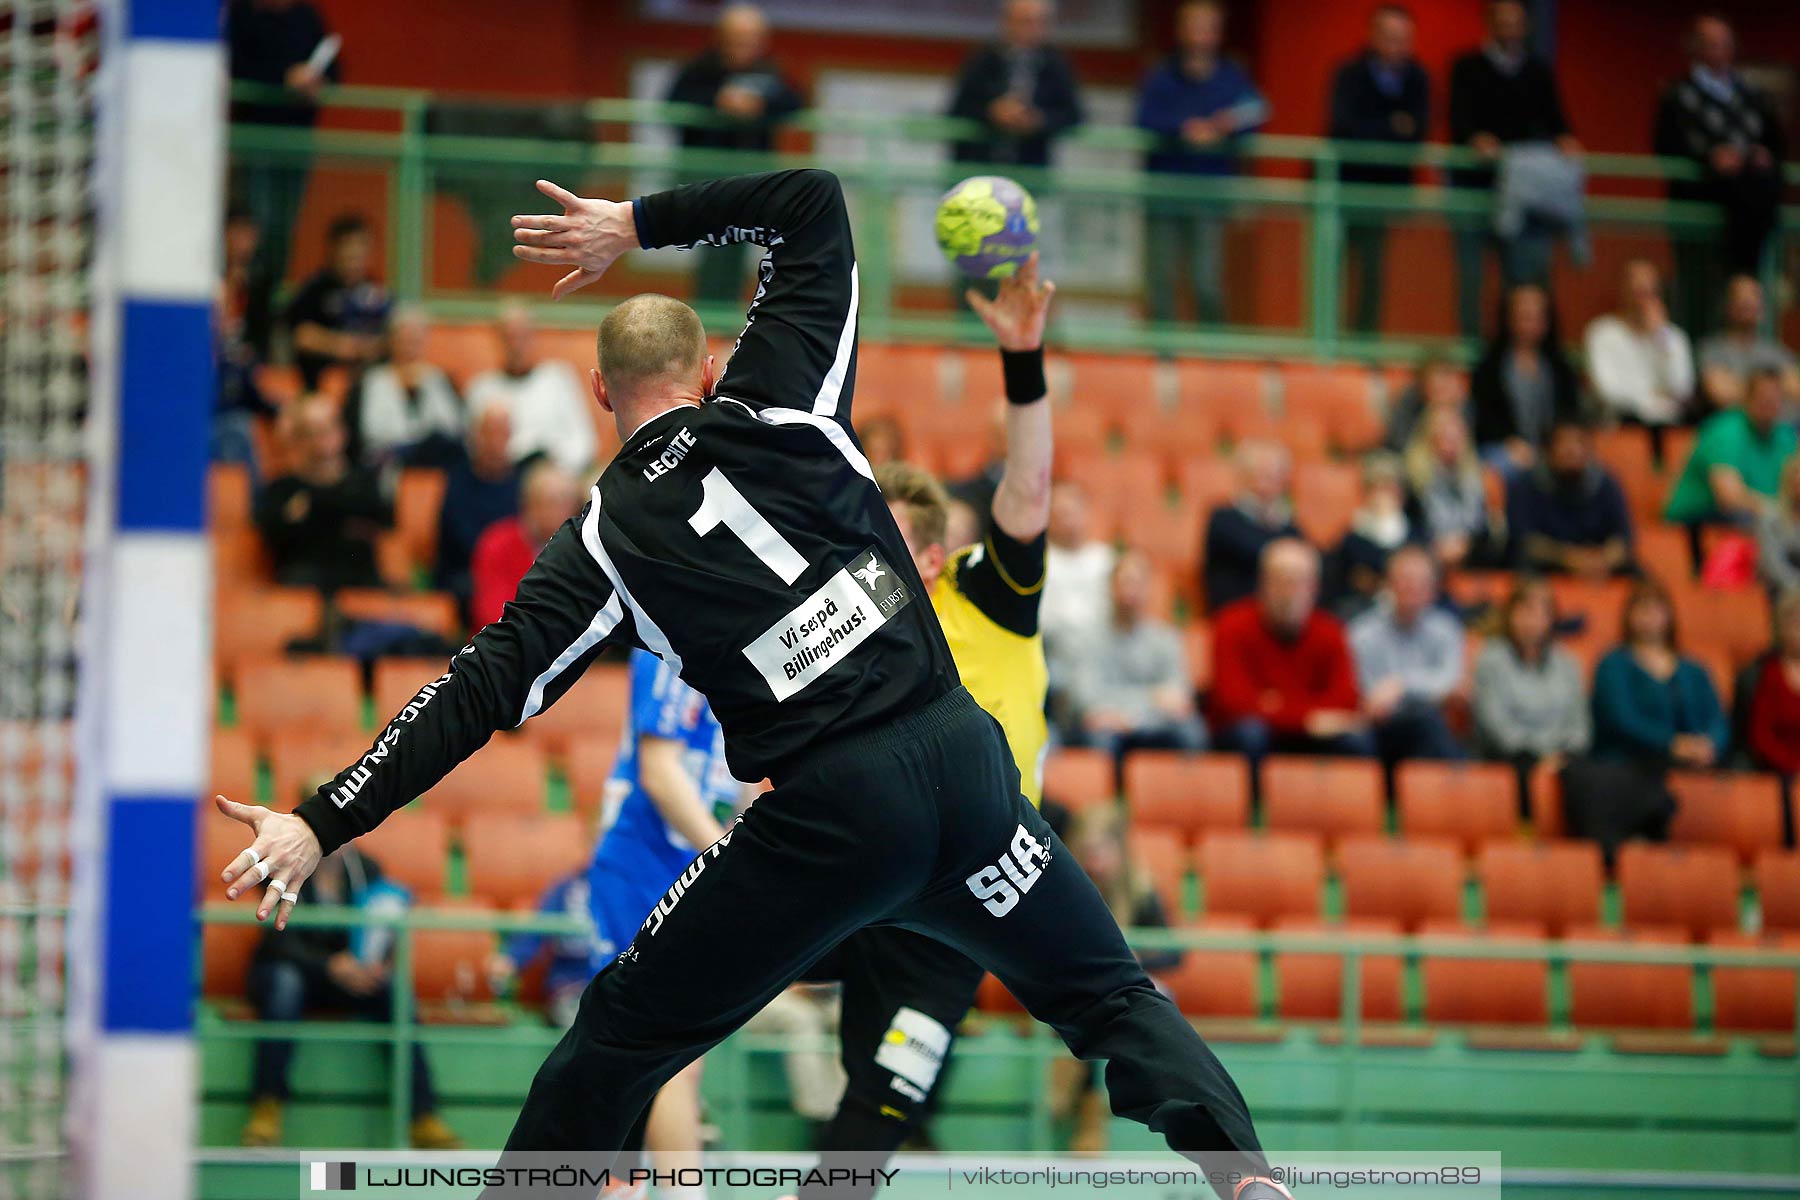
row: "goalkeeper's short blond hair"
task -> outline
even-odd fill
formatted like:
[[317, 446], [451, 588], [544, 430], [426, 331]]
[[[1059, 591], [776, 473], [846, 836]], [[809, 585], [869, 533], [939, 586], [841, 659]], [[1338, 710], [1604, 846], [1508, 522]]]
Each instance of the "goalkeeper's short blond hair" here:
[[689, 305], [670, 297], [646, 292], [621, 302], [600, 323], [597, 339], [598, 365], [608, 388], [629, 397], [648, 384], [671, 378], [682, 379], [698, 372], [708, 350], [700, 318]]
[[929, 472], [918, 466], [904, 462], [892, 462], [876, 467], [875, 481], [889, 504], [903, 504], [908, 512], [914, 541], [921, 547], [945, 542], [949, 514], [950, 499], [943, 485]]

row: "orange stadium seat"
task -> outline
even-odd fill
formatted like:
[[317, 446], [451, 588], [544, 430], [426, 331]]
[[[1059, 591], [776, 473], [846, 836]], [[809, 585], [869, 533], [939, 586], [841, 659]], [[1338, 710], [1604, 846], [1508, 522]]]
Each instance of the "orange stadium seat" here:
[[992, 973], [985, 975], [977, 989], [976, 1008], [985, 1013], [1007, 1015], [1022, 1014], [1026, 1011], [1024, 1007]]
[[1592, 924], [1600, 919], [1603, 873], [1599, 846], [1589, 842], [1498, 842], [1485, 844], [1477, 855], [1477, 874], [1482, 886], [1485, 916], [1489, 925], [1528, 923], [1556, 938], [1572, 926]]
[[1645, 523], [1634, 530], [1635, 551], [1638, 563], [1646, 573], [1673, 588], [1694, 574], [1688, 532], [1678, 527], [1656, 523]]
[[[487, 966], [497, 947], [495, 934], [483, 930], [420, 929], [414, 935], [415, 992], [418, 999], [431, 1002], [457, 1001], [482, 1002], [492, 998]], [[465, 903], [453, 906], [479, 911], [477, 907]]]
[[1044, 796], [1068, 809], [1077, 811], [1094, 805], [1112, 802], [1116, 795], [1116, 782], [1114, 761], [1108, 753], [1097, 749], [1077, 748], [1060, 748], [1050, 752], [1045, 758], [1043, 788]]
[[251, 527], [233, 530], [213, 530], [210, 535], [215, 584], [221, 590], [267, 586], [272, 578], [272, 569], [267, 549], [257, 531]]
[[[209, 795], [223, 794], [229, 799], [243, 803], [254, 803], [258, 801], [256, 757], [251, 738], [243, 728], [215, 728], [212, 732], [210, 746], [210, 763], [208, 783]], [[203, 803], [202, 807], [210, 809], [211, 805]]]
[[1462, 910], [1462, 863], [1455, 843], [1436, 839], [1405, 841], [1374, 837], [1350, 837], [1338, 844], [1337, 860], [1347, 917], [1393, 919], [1409, 930], [1429, 921], [1457, 921]]
[[406, 468], [399, 473], [394, 510], [395, 514], [394, 529], [411, 565], [415, 568], [430, 570], [436, 563], [439, 521], [446, 487], [446, 472], [430, 468]]
[[1765, 850], [1780, 848], [1783, 838], [1782, 804], [1784, 799], [1781, 781], [1772, 776], [1730, 772], [1671, 771], [1667, 782], [1678, 806], [1668, 831], [1673, 842], [1702, 843], [1727, 847], [1735, 852], [1745, 866]]
[[1211, 833], [1202, 838], [1196, 857], [1207, 915], [1242, 913], [1264, 926], [1281, 917], [1300, 916], [1316, 918], [1320, 915], [1324, 874], [1322, 844], [1316, 835], [1290, 834]]
[[1220, 433], [1217, 414], [1190, 402], [1168, 407], [1147, 398], [1140, 406], [1121, 413], [1118, 419], [1127, 447], [1138, 451], [1160, 455], [1166, 465], [1177, 465], [1194, 458], [1210, 459], [1216, 456]]
[[1373, 760], [1273, 755], [1262, 766], [1264, 816], [1270, 830], [1305, 831], [1332, 840], [1359, 834], [1379, 834], [1383, 826], [1383, 782], [1380, 764]]
[[[1433, 1023], [1501, 1025], [1543, 1025], [1548, 1022], [1550, 965], [1546, 960], [1460, 958], [1425, 954], [1420, 959], [1420, 975], [1424, 993], [1424, 1018]], [[1476, 942], [1532, 940], [1537, 934], [1533, 926], [1490, 923], [1481, 933], [1452, 922], [1431, 923], [1422, 932], [1429, 936], [1462, 939]]]
[[[1279, 951], [1274, 957], [1278, 1015], [1287, 1020], [1338, 1020], [1342, 1012], [1344, 954]], [[1399, 956], [1375, 954], [1361, 957], [1361, 1015], [1367, 1021], [1398, 1022], [1404, 1018], [1403, 962]], [[1329, 936], [1386, 936], [1399, 934], [1397, 923], [1378, 919], [1358, 918], [1330, 925], [1312, 917], [1287, 917], [1276, 920], [1274, 928], [1277, 932]]]
[[1134, 829], [1128, 831], [1128, 849], [1134, 865], [1142, 869], [1156, 892], [1171, 922], [1186, 911], [1185, 895], [1189, 856], [1183, 841], [1173, 832], [1162, 829]]
[[[1084, 407], [1058, 407], [1054, 414], [1056, 447], [1055, 454], [1059, 462], [1066, 456], [1079, 457], [1084, 454], [1105, 456], [1109, 454], [1113, 423], [1109, 414], [1096, 408]], [[1161, 460], [1151, 458], [1151, 480], [1160, 482], [1164, 469]], [[984, 451], [991, 453], [991, 448], [983, 446]]]
[[1164, 507], [1154, 519], [1127, 521], [1117, 530], [1135, 548], [1145, 553], [1158, 568], [1175, 573], [1178, 584], [1198, 585], [1198, 567], [1207, 512], [1200, 504], [1190, 501], [1184, 495], [1172, 508]]
[[471, 816], [465, 825], [463, 842], [470, 892], [503, 908], [536, 901], [554, 880], [585, 864], [592, 847], [584, 821], [575, 814], [520, 816], [483, 813]]
[[208, 468], [206, 496], [209, 528], [215, 531], [248, 529], [252, 527], [253, 494], [248, 468], [240, 464], [214, 463]]
[[1178, 394], [1182, 406], [1192, 405], [1204, 412], [1220, 415], [1252, 409], [1263, 410], [1267, 396], [1267, 369], [1262, 363], [1215, 361], [1200, 358], [1180, 358], [1176, 362]]
[[1349, 463], [1303, 462], [1297, 466], [1294, 476], [1293, 497], [1296, 523], [1315, 545], [1335, 546], [1348, 530], [1361, 496], [1360, 469]]
[[[1570, 961], [1567, 968], [1571, 1023], [1581, 1027], [1674, 1030], [1690, 1030], [1694, 1023], [1693, 970], [1685, 965], [1642, 963], [1607, 963]], [[1570, 930], [1570, 943], [1632, 943], [1650, 946], [1683, 942], [1684, 930], [1674, 926], [1647, 926], [1626, 932], [1593, 926]]]
[[285, 810], [309, 795], [318, 783], [334, 776], [370, 749], [373, 737], [359, 732], [320, 733], [304, 727], [279, 730], [267, 743], [273, 805]]
[[379, 659], [374, 663], [372, 686], [373, 705], [377, 724], [383, 724], [413, 699], [424, 685], [442, 677], [449, 667], [448, 660], [434, 657], [397, 657]]
[[1400, 832], [1408, 838], [1437, 837], [1457, 839], [1466, 854], [1473, 855], [1484, 842], [1517, 838], [1519, 831], [1517, 774], [1509, 765], [1486, 763], [1451, 763], [1412, 761], [1402, 763], [1396, 772], [1395, 785]]
[[1236, 466], [1228, 458], [1197, 458], [1181, 462], [1177, 475], [1177, 486], [1183, 501], [1199, 505], [1203, 516], [1215, 508], [1230, 501], [1238, 491], [1239, 478]]
[[453, 824], [460, 824], [475, 814], [492, 812], [528, 815], [544, 812], [549, 774], [542, 748], [516, 735], [500, 735], [490, 740], [487, 745], [457, 766], [423, 797], [427, 810], [442, 815]]
[[[1755, 967], [1715, 966], [1710, 970], [1714, 998], [1713, 1023], [1719, 1031], [1793, 1034], [1796, 1021], [1796, 973], [1791, 967]], [[1760, 949], [1791, 953], [1800, 951], [1800, 934], [1766, 934], [1760, 937], [1734, 932], [1714, 936], [1712, 946], [1724, 949]]]
[[1754, 869], [1755, 886], [1760, 903], [1763, 927], [1769, 930], [1800, 932], [1800, 852], [1767, 851], [1758, 856]]
[[437, 896], [446, 890], [449, 847], [448, 824], [442, 816], [408, 807], [391, 815], [374, 830], [358, 839], [359, 848], [374, 859], [387, 877], [410, 888], [416, 896]]
[[424, 357], [447, 373], [463, 391], [476, 376], [500, 366], [501, 351], [497, 336], [489, 323], [456, 323], [434, 322], [428, 332]]
[[[250, 964], [265, 931], [264, 926], [255, 924], [228, 924], [208, 923], [203, 927], [201, 953], [202, 963], [202, 994], [208, 998], [225, 1000], [245, 998]], [[247, 907], [252, 903], [246, 899], [241, 902]]]
[[344, 616], [353, 620], [390, 622], [408, 625], [454, 640], [460, 631], [461, 622], [456, 601], [449, 593], [432, 591], [397, 593], [375, 588], [344, 588], [335, 593], [334, 604]]
[[[1185, 655], [1190, 675], [1195, 688], [1200, 691], [1209, 690], [1212, 680], [1214, 662], [1212, 628], [1207, 620], [1194, 618], [1190, 620], [1181, 631]], [[1198, 605], [1191, 604], [1190, 612]]]
[[[1682, 635], [1694, 652], [1716, 650], [1727, 659], [1732, 670], [1752, 662], [1767, 650], [1771, 642], [1771, 625], [1768, 598], [1761, 587], [1732, 590], [1712, 588], [1692, 584], [1673, 588]], [[1729, 685], [1722, 695], [1728, 699], [1732, 693]]]
[[[1253, 1019], [1259, 1014], [1257, 990], [1259, 970], [1258, 955], [1250, 950], [1195, 950], [1186, 950], [1176, 968], [1158, 974], [1182, 1014], [1203, 1019]], [[1252, 927], [1249, 921], [1240, 917], [1213, 916], [1201, 920], [1189, 928], [1227, 932], [1249, 932]]]
[[362, 693], [360, 672], [355, 661], [334, 655], [299, 659], [257, 658], [240, 661], [234, 675], [238, 722], [258, 741], [281, 728], [301, 728], [320, 733], [358, 730], [362, 725]]
[[1101, 527], [1125, 532], [1127, 536], [1140, 527], [1158, 522], [1168, 502], [1161, 460], [1145, 451], [1131, 451], [1115, 455], [1089, 454], [1073, 459], [1063, 477], [1079, 483], [1088, 495], [1090, 507]]
[[246, 589], [226, 586], [219, 589], [215, 615], [214, 645], [215, 663], [220, 679], [232, 679], [241, 660], [280, 657], [292, 641], [314, 637], [320, 632], [324, 609], [322, 597], [315, 589], [271, 586]]
[[1373, 401], [1374, 379], [1366, 368], [1354, 364], [1326, 365], [1295, 364], [1282, 370], [1284, 413], [1289, 425], [1313, 425], [1325, 431], [1333, 447], [1346, 454], [1357, 454], [1380, 444], [1382, 429]]
[[1106, 414], [1112, 428], [1123, 428], [1135, 413], [1160, 407], [1156, 359], [1146, 355], [1072, 354], [1068, 360], [1072, 375], [1072, 403], [1075, 408], [1086, 409]]
[[573, 743], [565, 756], [563, 766], [571, 804], [577, 812], [587, 815], [599, 813], [603, 804], [605, 784], [620, 753], [619, 741], [609, 743], [597, 738], [584, 738]]
[[1209, 831], [1243, 829], [1249, 821], [1250, 783], [1248, 764], [1242, 757], [1230, 755], [1188, 755], [1171, 751], [1135, 751], [1125, 759], [1124, 786], [1134, 828], [1141, 829], [1165, 829], [1190, 842]]
[[615, 747], [625, 724], [630, 702], [628, 673], [622, 665], [597, 662], [553, 705], [526, 721], [521, 728], [525, 736], [541, 743], [552, 755], [563, 756], [576, 741], [589, 740]]
[[1625, 925], [1632, 928], [1665, 926], [1682, 929], [1691, 937], [1702, 941], [1714, 931], [1729, 931], [1739, 927], [1739, 876], [1736, 862], [1730, 850], [1711, 846], [1660, 846], [1630, 842], [1620, 849], [1617, 861], [1617, 875]]

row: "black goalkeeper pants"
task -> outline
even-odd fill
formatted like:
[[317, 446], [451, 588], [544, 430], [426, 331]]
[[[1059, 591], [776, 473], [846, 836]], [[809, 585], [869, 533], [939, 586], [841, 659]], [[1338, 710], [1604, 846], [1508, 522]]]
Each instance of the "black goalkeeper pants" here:
[[1243, 1098], [1211, 1050], [1141, 970], [1099, 893], [1019, 789], [1018, 773], [999, 726], [960, 688], [891, 725], [826, 746], [760, 799], [686, 869], [619, 959], [590, 983], [573, 1024], [537, 1073], [506, 1150], [616, 1153], [662, 1084], [741, 1025], [829, 951], [864, 926], [894, 925], [928, 935], [988, 967], [1039, 1020], [1051, 1025], [1079, 1058], [1104, 1060], [1112, 1110], [1162, 1134], [1177, 1152], [1223, 1152], [1225, 1169], [1262, 1168], [1262, 1154]]

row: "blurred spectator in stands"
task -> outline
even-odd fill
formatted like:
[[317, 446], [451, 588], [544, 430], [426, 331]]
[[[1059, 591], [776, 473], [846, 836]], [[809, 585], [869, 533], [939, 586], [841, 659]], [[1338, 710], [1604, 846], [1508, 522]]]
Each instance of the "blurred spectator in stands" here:
[[237, 208], [227, 214], [224, 233], [223, 272], [216, 300], [216, 350], [218, 375], [210, 454], [212, 460], [246, 465], [255, 481], [257, 470], [253, 434], [256, 418], [274, 416], [278, 410], [258, 389], [255, 370], [269, 360], [273, 331], [273, 298], [275, 283], [260, 258], [261, 228], [248, 209]]
[[958, 162], [1042, 166], [1049, 164], [1052, 139], [1083, 121], [1082, 105], [1073, 69], [1061, 51], [1047, 44], [1052, 9], [1048, 0], [1008, 0], [1003, 6], [999, 39], [972, 52], [961, 67], [948, 115], [982, 123], [988, 136], [956, 141], [951, 151]]
[[1502, 297], [1500, 326], [1477, 365], [1471, 379], [1475, 440], [1484, 461], [1508, 477], [1533, 468], [1554, 424], [1578, 418], [1581, 406], [1578, 375], [1563, 351], [1552, 304], [1544, 288], [1534, 283], [1509, 286]]
[[1661, 272], [1649, 259], [1630, 259], [1621, 270], [1619, 309], [1592, 319], [1584, 333], [1584, 344], [1589, 381], [1605, 413], [1611, 418], [1656, 429], [1686, 422], [1691, 416], [1696, 373], [1688, 334], [1670, 321], [1663, 294]]
[[1781, 374], [1789, 400], [1800, 398], [1800, 363], [1792, 350], [1762, 332], [1765, 302], [1762, 284], [1751, 275], [1735, 275], [1727, 283], [1724, 310], [1725, 326], [1699, 343], [1698, 358], [1703, 397], [1712, 409], [1731, 408], [1741, 402], [1751, 373], [1760, 369], [1771, 369]]
[[1764, 583], [1775, 594], [1800, 588], [1800, 454], [1790, 458], [1783, 468], [1777, 495], [1765, 509], [1758, 528], [1760, 574]]
[[1438, 571], [1428, 551], [1417, 545], [1398, 548], [1387, 561], [1387, 587], [1374, 606], [1350, 625], [1348, 635], [1357, 667], [1364, 711], [1370, 721], [1381, 758], [1390, 764], [1407, 759], [1460, 759], [1464, 753], [1448, 727], [1444, 705], [1463, 689], [1465, 670], [1464, 632], [1456, 618], [1437, 606]]
[[1153, 574], [1150, 562], [1140, 551], [1123, 553], [1113, 568], [1109, 617], [1095, 629], [1077, 650], [1072, 678], [1064, 696], [1071, 707], [1071, 740], [1106, 750], [1116, 757], [1136, 748], [1164, 748], [1200, 752], [1207, 744], [1206, 728], [1195, 707], [1194, 686], [1181, 637], [1172, 625], [1151, 611]]
[[1333, 608], [1346, 620], [1367, 610], [1374, 602], [1383, 585], [1390, 555], [1416, 538], [1408, 507], [1400, 458], [1387, 450], [1366, 454], [1361, 465], [1362, 500], [1352, 515], [1349, 529], [1334, 555], [1337, 579]]
[[[231, 80], [288, 89], [281, 101], [247, 101], [232, 104], [232, 122], [306, 128], [317, 121], [320, 87], [341, 78], [336, 39], [332, 39], [316, 6], [307, 0], [232, 0], [225, 16]], [[264, 265], [276, 282], [285, 278], [290, 244], [306, 181], [307, 157], [284, 155], [274, 161], [257, 161], [252, 154], [235, 156], [231, 189], [235, 199], [248, 208], [264, 232]]]
[[402, 462], [413, 466], [443, 466], [457, 458], [466, 427], [462, 402], [445, 373], [424, 358], [429, 322], [422, 308], [409, 305], [396, 309], [390, 328], [388, 359], [367, 369], [351, 394], [349, 412], [353, 411], [360, 459], [372, 463]]
[[1473, 427], [1475, 413], [1464, 373], [1454, 360], [1438, 354], [1429, 354], [1420, 361], [1411, 379], [1390, 406], [1383, 441], [1386, 448], [1404, 454], [1432, 410], [1441, 407], [1453, 408], [1461, 414], [1467, 427]]
[[1234, 501], [1215, 510], [1209, 517], [1203, 548], [1202, 582], [1208, 609], [1215, 612], [1256, 592], [1263, 548], [1278, 538], [1301, 538], [1288, 497], [1292, 467], [1288, 449], [1276, 442], [1248, 440], [1235, 447], [1234, 459], [1240, 476], [1240, 492]]
[[1283, 538], [1269, 543], [1261, 554], [1262, 569], [1258, 593], [1219, 612], [1214, 623], [1214, 683], [1211, 695], [1211, 717], [1220, 746], [1245, 753], [1255, 764], [1270, 751], [1373, 755], [1376, 745], [1361, 713], [1356, 671], [1342, 624], [1318, 608], [1321, 568], [1319, 552], [1299, 539]]
[[477, 630], [499, 619], [505, 604], [513, 599], [519, 583], [555, 531], [579, 512], [583, 498], [582, 484], [577, 478], [553, 462], [541, 461], [526, 469], [520, 487], [519, 515], [493, 523], [476, 543], [471, 560], [472, 598], [470, 608], [470, 625]]
[[1595, 672], [1593, 699], [1593, 750], [1596, 758], [1661, 762], [1704, 769], [1719, 761], [1729, 741], [1729, 725], [1708, 672], [1700, 664], [1679, 654], [1674, 607], [1669, 593], [1660, 583], [1646, 579], [1635, 585], [1624, 610], [1622, 644], [1602, 658]]
[[877, 415], [860, 422], [856, 429], [857, 437], [862, 446], [864, 455], [872, 467], [906, 460], [906, 441], [903, 429], [894, 418], [884, 415]]
[[[1338, 68], [1332, 87], [1328, 129], [1330, 138], [1416, 145], [1423, 141], [1429, 125], [1429, 78], [1414, 56], [1415, 29], [1412, 12], [1401, 4], [1380, 4], [1371, 16], [1368, 43], [1364, 50]], [[1356, 331], [1370, 333], [1379, 327], [1384, 292], [1385, 222], [1378, 212], [1357, 212], [1350, 217], [1343, 234], [1347, 276], [1357, 278], [1357, 297], [1351, 324]], [[1415, 173], [1411, 164], [1348, 163], [1340, 168], [1340, 178], [1347, 183], [1409, 185]]]
[[289, 304], [284, 317], [291, 334], [296, 363], [308, 390], [317, 388], [325, 368], [339, 365], [354, 375], [385, 353], [391, 301], [387, 290], [372, 277], [372, 243], [369, 228], [361, 217], [349, 213], [334, 219], [327, 232], [327, 265], [305, 282]]
[[945, 545], [951, 547], [971, 546], [982, 539], [982, 519], [978, 510], [966, 501], [951, 496], [947, 511]]
[[522, 304], [503, 304], [495, 329], [502, 348], [502, 367], [477, 376], [469, 385], [468, 402], [472, 411], [481, 411], [496, 404], [505, 407], [511, 420], [512, 438], [511, 451], [515, 462], [522, 465], [535, 456], [546, 456], [585, 482], [597, 456], [598, 442], [589, 410], [593, 400], [572, 366], [565, 361], [539, 358], [536, 349], [536, 326], [529, 309]]
[[1499, 556], [1500, 535], [1490, 514], [1485, 477], [1460, 406], [1444, 406], [1429, 410], [1424, 423], [1407, 447], [1403, 461], [1417, 516], [1416, 537], [1429, 546], [1439, 563], [1446, 569], [1492, 564]]
[[1569, 652], [1554, 642], [1555, 615], [1553, 594], [1546, 580], [1529, 576], [1516, 583], [1501, 610], [1499, 631], [1485, 642], [1476, 661], [1472, 693], [1473, 731], [1477, 749], [1485, 757], [1511, 762], [1520, 770], [1522, 783], [1540, 763], [1555, 771], [1569, 758], [1586, 754], [1592, 737], [1591, 713], [1581, 666]]
[[[1147, 156], [1146, 167], [1150, 172], [1218, 178], [1237, 174], [1240, 142], [1269, 119], [1269, 106], [1244, 69], [1222, 55], [1226, 9], [1218, 0], [1189, 0], [1176, 12], [1177, 51], [1150, 72], [1140, 87], [1136, 125], [1161, 137], [1161, 144]], [[1227, 205], [1217, 200], [1161, 200], [1153, 197], [1147, 204], [1146, 242], [1150, 315], [1159, 322], [1176, 320], [1177, 273], [1185, 266], [1190, 275], [1198, 319], [1203, 323], [1223, 323], [1227, 317], [1223, 282]]]
[[[679, 141], [685, 149], [771, 151], [775, 125], [802, 107], [803, 99], [769, 55], [769, 24], [760, 8], [747, 2], [724, 5], [716, 23], [716, 44], [682, 66], [669, 88], [667, 101], [712, 109], [716, 122], [680, 126]], [[703, 248], [695, 254], [694, 295], [697, 302], [737, 303], [744, 292], [749, 244], [741, 243]], [[704, 172], [709, 179], [716, 171]]]
[[[383, 1022], [390, 1020], [394, 1010], [391, 964], [394, 936], [392, 929], [369, 925], [353, 929], [299, 926], [282, 933], [269, 929], [259, 943], [249, 971], [248, 994], [259, 1021], [296, 1022], [321, 1010], [333, 1010]], [[305, 899], [313, 906], [344, 905], [367, 913], [403, 911], [411, 900], [407, 890], [385, 880], [376, 861], [349, 844], [325, 858], [304, 886]], [[243, 1144], [257, 1148], [281, 1143], [283, 1112], [289, 1093], [289, 1071], [294, 1042], [265, 1040], [255, 1043], [250, 1115], [242, 1133]], [[411, 1054], [413, 1113], [409, 1139], [416, 1149], [460, 1149], [461, 1141], [438, 1114], [432, 1075], [422, 1047], [414, 1043]]]
[[471, 560], [480, 537], [497, 522], [519, 515], [520, 473], [510, 455], [510, 419], [505, 408], [496, 406], [479, 411], [469, 425], [466, 450], [447, 470], [444, 497], [439, 514], [435, 587], [452, 593], [466, 610], [472, 598]]
[[[1453, 62], [1449, 92], [1450, 137], [1497, 167], [1507, 146], [1551, 142], [1563, 155], [1578, 155], [1582, 149], [1570, 130], [1552, 69], [1531, 47], [1530, 12], [1523, 0], [1490, 0], [1486, 12], [1488, 37], [1484, 44]], [[1487, 213], [1470, 213], [1458, 221], [1456, 243], [1460, 325], [1465, 336], [1476, 336], [1480, 331], [1484, 262], [1488, 249], [1496, 244]], [[1504, 266], [1515, 272], [1525, 263], [1548, 264], [1548, 233], [1530, 227], [1519, 237], [1542, 242], [1542, 246], [1518, 247], [1501, 257]], [[1452, 170], [1449, 181], [1456, 186], [1490, 189], [1495, 186], [1495, 167]], [[1543, 278], [1508, 274], [1505, 283], [1546, 282]]]
[[1774, 606], [1775, 649], [1762, 663], [1750, 702], [1748, 718], [1749, 751], [1756, 767], [1777, 773], [1790, 782], [1800, 773], [1800, 591], [1790, 590], [1781, 594]]
[[381, 582], [376, 563], [376, 536], [393, 524], [393, 503], [376, 472], [353, 462], [347, 454], [347, 438], [338, 409], [329, 399], [312, 393], [293, 402], [284, 412], [285, 435], [291, 449], [292, 471], [272, 480], [256, 500], [254, 517], [273, 560], [276, 581], [288, 585], [325, 588], [377, 585]]
[[1735, 36], [1728, 21], [1714, 12], [1696, 18], [1688, 41], [1692, 62], [1688, 74], [1667, 86], [1657, 109], [1653, 145], [1657, 154], [1691, 159], [1701, 168], [1701, 180], [1671, 182], [1671, 198], [1717, 203], [1725, 220], [1722, 244], [1676, 236], [1674, 246], [1688, 324], [1699, 329], [1710, 323], [1709, 309], [1725, 273], [1759, 274], [1765, 243], [1776, 224], [1782, 188], [1781, 173], [1786, 150], [1782, 119], [1766, 96], [1735, 70]]
[[1507, 533], [1515, 564], [1525, 569], [1598, 578], [1633, 570], [1633, 530], [1628, 506], [1620, 483], [1594, 458], [1591, 433], [1579, 422], [1563, 421], [1553, 429], [1543, 463], [1533, 471], [1513, 477], [1507, 484]]
[[[520, 974], [531, 970], [541, 960], [548, 959], [543, 984], [545, 1017], [551, 1025], [566, 1029], [571, 1025], [583, 991], [594, 974], [594, 937], [590, 934], [556, 937], [544, 934], [522, 932], [511, 935], [487, 964], [490, 983], [496, 994], [505, 990]], [[539, 899], [537, 913], [550, 916], [564, 916], [591, 923], [588, 876], [585, 867], [555, 880]]]
[[1039, 618], [1052, 679], [1059, 683], [1070, 678], [1081, 647], [1103, 627], [1108, 617], [1110, 581], [1115, 563], [1115, 549], [1109, 542], [1093, 536], [1090, 507], [1085, 489], [1073, 481], [1061, 481], [1053, 486], [1047, 533], [1046, 571]]
[[1686, 525], [1692, 533], [1696, 565], [1701, 562], [1701, 531], [1706, 525], [1753, 526], [1772, 506], [1779, 492], [1785, 466], [1795, 455], [1797, 443], [1794, 425], [1782, 419], [1785, 402], [1783, 378], [1778, 371], [1765, 369], [1752, 372], [1741, 405], [1713, 416], [1702, 425], [1692, 453], [1669, 496], [1664, 515], [1667, 520]]
[[[1072, 820], [1064, 843], [1098, 890], [1122, 929], [1168, 928], [1172, 923], [1162, 900], [1143, 867], [1134, 861], [1129, 847], [1127, 822], [1122, 810], [1109, 804], [1082, 809]], [[1068, 1148], [1077, 1154], [1097, 1154], [1107, 1150], [1111, 1117], [1100, 1082], [1101, 1064], [1059, 1057], [1052, 1072], [1050, 1106], [1054, 1119], [1073, 1121]], [[1168, 990], [1157, 977], [1179, 969], [1184, 956], [1180, 949], [1134, 951], [1140, 965], [1164, 994]]]

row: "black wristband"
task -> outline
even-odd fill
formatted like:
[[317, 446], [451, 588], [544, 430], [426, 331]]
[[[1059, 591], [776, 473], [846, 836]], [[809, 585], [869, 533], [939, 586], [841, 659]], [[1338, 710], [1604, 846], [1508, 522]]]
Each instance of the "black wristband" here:
[[1005, 393], [1008, 404], [1019, 405], [1034, 403], [1047, 395], [1043, 348], [1039, 348], [1026, 351], [1000, 350]]

